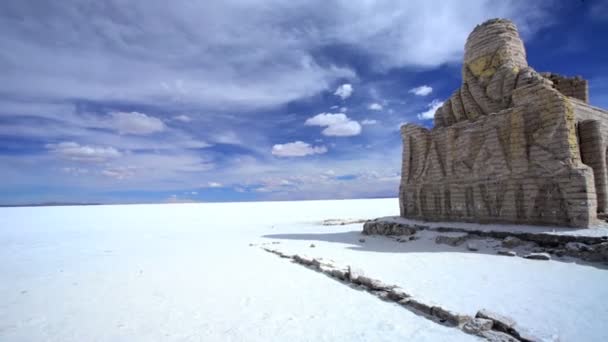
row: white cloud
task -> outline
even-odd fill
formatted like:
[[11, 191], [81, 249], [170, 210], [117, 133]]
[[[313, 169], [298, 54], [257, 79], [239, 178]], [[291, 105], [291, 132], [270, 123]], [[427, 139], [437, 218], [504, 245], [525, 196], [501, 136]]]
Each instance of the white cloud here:
[[354, 90], [351, 84], [346, 83], [339, 86], [334, 93], [334, 95], [335, 95], [343, 99], [343, 100], [351, 96]]
[[212, 188], [220, 188], [224, 186], [221, 183], [217, 182], [208, 182], [207, 187]]
[[364, 125], [372, 125], [377, 124], [377, 120], [371, 119], [365, 119], [361, 121], [361, 124]]
[[322, 132], [323, 135], [330, 136], [335, 136], [342, 137], [353, 136], [357, 135], [361, 133], [362, 129], [361, 125], [356, 121], [349, 121], [337, 124], [326, 127]]
[[63, 158], [76, 161], [95, 162], [102, 162], [111, 159], [117, 158], [122, 156], [121, 152], [112, 147], [103, 147], [97, 146], [81, 145], [75, 142], [62, 142], [57, 144], [47, 144], [46, 147], [50, 152]]
[[75, 176], [84, 175], [89, 173], [89, 169], [76, 167], [65, 167], [61, 169], [64, 172]]
[[185, 115], [181, 114], [183, 115], [178, 115], [173, 117], [174, 120], [179, 121], [186, 123], [188, 123], [192, 121], [192, 120], [189, 116]]
[[383, 106], [381, 104], [377, 103], [373, 103], [368, 106], [368, 109], [377, 111], [381, 111], [383, 108]]
[[305, 121], [305, 125], [310, 126], [320, 126], [325, 128], [322, 132], [323, 135], [330, 136], [339, 136], [341, 137], [352, 136], [360, 134], [362, 129], [360, 124], [356, 121], [349, 119], [344, 113], [321, 113], [313, 117], [309, 118]]
[[130, 178], [134, 176], [136, 172], [136, 168], [131, 166], [129, 167], [112, 167], [102, 170], [102, 175], [119, 180]]
[[[350, 1], [322, 4], [316, 1], [299, 2], [295, 7], [290, 0], [277, 0], [273, 7], [261, 6], [255, 2], [239, 1], [217, 2], [191, 1], [166, 8], [163, 0], [131, 1], [118, 8], [110, 6], [102, 9], [78, 6], [78, 0], [66, 0], [37, 4], [36, 20], [0, 20], [4, 51], [11, 51], [10, 55], [4, 56], [0, 93], [28, 98], [107, 100], [138, 102], [203, 104], [210, 107], [241, 106], [247, 108], [278, 105], [315, 94], [328, 88], [338, 80], [355, 76], [352, 70], [327, 63], [318, 64], [313, 56], [321, 48], [330, 44], [349, 46], [370, 56], [375, 68], [386, 69], [403, 66], [431, 67], [460, 60], [466, 36], [476, 24], [493, 17], [515, 18], [520, 29], [526, 34], [546, 24], [547, 5], [543, 2], [510, 1], [498, 4], [490, 0], [472, 0], [464, 2], [448, 2], [436, 0], [413, 2]], [[0, 13], [11, 13], [12, 18], [29, 18], [34, 11], [33, 4], [21, 3], [17, 6], [0, 5]], [[90, 10], [95, 12], [95, 23], [90, 22]]]
[[423, 120], [429, 120], [434, 118], [434, 115], [438, 108], [439, 109], [443, 104], [443, 102], [436, 99], [427, 105], [428, 109], [429, 110], [417, 114], [418, 119]]
[[433, 88], [427, 85], [424, 85], [420, 86], [410, 89], [409, 92], [418, 96], [426, 96], [432, 93], [433, 89]]
[[110, 126], [121, 134], [145, 135], [165, 130], [166, 127], [160, 119], [146, 115], [147, 114], [136, 112], [110, 112], [111, 120]]
[[324, 146], [311, 146], [310, 144], [300, 141], [290, 142], [292, 143], [281, 144], [277, 144], [272, 147], [272, 154], [279, 157], [301, 157], [309, 155], [318, 154], [322, 154], [327, 152], [327, 148]]
[[346, 113], [348, 110], [348, 108], [346, 107], [342, 107], [338, 110], [342, 113]]
[[346, 122], [350, 120], [345, 114], [341, 113], [321, 113], [313, 117], [309, 118], [305, 121], [305, 125], [310, 126], [328, 126]]

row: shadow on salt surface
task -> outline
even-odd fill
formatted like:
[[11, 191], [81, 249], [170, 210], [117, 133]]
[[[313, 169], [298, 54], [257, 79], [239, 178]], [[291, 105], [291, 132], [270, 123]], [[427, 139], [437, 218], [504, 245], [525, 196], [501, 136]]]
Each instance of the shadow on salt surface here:
[[[445, 253], [482, 254], [505, 258], [511, 257], [497, 255], [497, 250], [501, 249], [500, 240], [490, 239], [470, 239], [475, 243], [476, 251], [469, 250], [466, 242], [459, 246], [453, 246], [435, 243], [435, 238], [440, 235], [446, 236], [463, 235], [459, 233], [440, 233], [429, 231], [417, 232], [415, 240], [407, 241], [408, 236], [399, 237], [371, 236], [362, 234], [360, 230], [329, 233], [306, 233], [276, 234], [262, 235], [263, 238], [271, 239], [315, 242], [326, 242], [347, 245], [345, 249], [364, 252], [387, 253]], [[558, 257], [553, 255], [551, 260], [561, 262], [589, 266], [599, 269], [608, 270], [608, 265], [584, 261], [570, 257]], [[532, 252], [521, 247], [511, 248], [520, 256]]]

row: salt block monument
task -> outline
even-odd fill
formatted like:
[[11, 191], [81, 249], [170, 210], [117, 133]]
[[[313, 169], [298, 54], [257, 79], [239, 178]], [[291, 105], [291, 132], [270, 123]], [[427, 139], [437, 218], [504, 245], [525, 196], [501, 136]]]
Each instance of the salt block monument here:
[[588, 82], [580, 77], [570, 78], [551, 73], [539, 73], [528, 66], [524, 46], [515, 25], [510, 20], [494, 19], [477, 26], [466, 41], [462, 74], [462, 85], [434, 114], [434, 127], [430, 130], [414, 124], [401, 126], [403, 145], [402, 174], [399, 193], [401, 217], [434, 221], [502, 222], [587, 227], [594, 224], [608, 210], [607, 168], [608, 112], [588, 105]]

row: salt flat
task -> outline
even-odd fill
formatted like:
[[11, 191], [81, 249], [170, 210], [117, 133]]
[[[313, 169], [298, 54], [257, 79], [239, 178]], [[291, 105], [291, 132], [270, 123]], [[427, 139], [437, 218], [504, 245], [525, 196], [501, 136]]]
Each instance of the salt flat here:
[[361, 219], [395, 215], [398, 207], [396, 198], [367, 200], [103, 206], [70, 207], [0, 208], [0, 341], [7, 341], [300, 341], [457, 341], [478, 339], [459, 330], [437, 324], [394, 304], [382, 301], [368, 293], [356, 290], [316, 272], [261, 250], [257, 244], [279, 242], [271, 246], [290, 252], [331, 259], [358, 268], [368, 275], [399, 286], [416, 297], [471, 316], [483, 307], [508, 316], [530, 332], [548, 341], [608, 341], [604, 323], [608, 315], [608, 271], [596, 265], [530, 260], [493, 255], [481, 244], [479, 252], [471, 253], [462, 248], [434, 244], [432, 236], [421, 235], [419, 240], [401, 244], [386, 237], [360, 236], [361, 224], [322, 226], [321, 221], [328, 219]]
[[349, 341], [461, 341], [477, 339], [458, 330], [439, 325], [395, 305], [381, 301], [367, 293], [355, 290], [319, 274], [280, 259], [248, 244], [266, 239], [261, 236], [278, 233], [296, 233], [326, 218], [339, 217], [369, 218], [396, 214], [396, 199], [372, 200], [244, 203], [15, 208], [0, 208], [0, 341]]

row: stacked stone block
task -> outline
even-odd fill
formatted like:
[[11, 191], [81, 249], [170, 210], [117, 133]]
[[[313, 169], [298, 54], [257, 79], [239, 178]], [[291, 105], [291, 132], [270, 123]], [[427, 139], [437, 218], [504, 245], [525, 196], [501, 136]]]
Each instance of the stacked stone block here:
[[588, 90], [588, 81], [583, 79], [579, 76], [572, 77], [568, 77], [562, 76], [558, 74], [552, 73], [541, 73], [542, 76], [552, 81], [553, 87], [563, 94], [567, 96], [575, 98], [580, 100], [588, 104], [589, 99]]
[[429, 220], [457, 220], [479, 222], [506, 222], [561, 225], [583, 227], [596, 223], [598, 210], [605, 211], [607, 204], [606, 141], [608, 113], [563, 94], [550, 78], [537, 73], [526, 64], [524, 47], [515, 27], [509, 20], [495, 19], [478, 26], [470, 35], [465, 46], [465, 59], [463, 67], [463, 84], [435, 114], [435, 127], [431, 130], [412, 124], [405, 125], [401, 129], [404, 144], [400, 198], [401, 216]]

